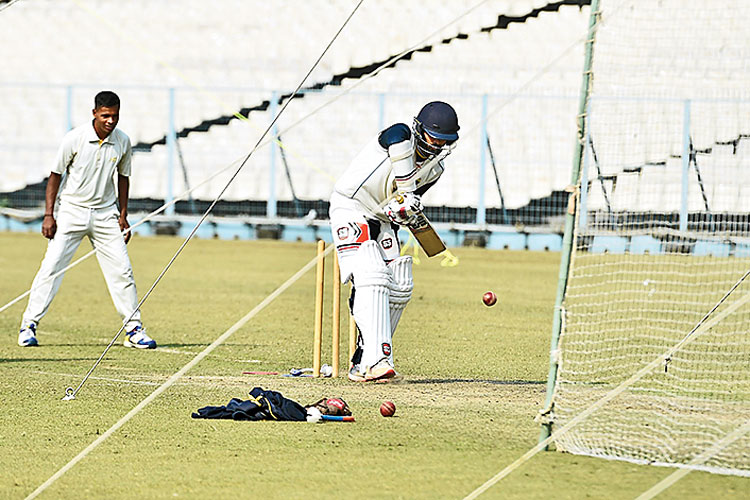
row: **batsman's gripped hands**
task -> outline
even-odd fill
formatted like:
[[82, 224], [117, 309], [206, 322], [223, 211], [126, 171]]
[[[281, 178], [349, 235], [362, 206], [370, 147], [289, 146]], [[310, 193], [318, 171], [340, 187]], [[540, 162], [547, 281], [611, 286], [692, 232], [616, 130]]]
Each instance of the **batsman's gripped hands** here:
[[421, 197], [415, 193], [397, 193], [394, 197], [384, 208], [384, 212], [391, 221], [399, 225], [408, 225], [416, 221], [416, 215], [422, 212], [424, 208], [421, 202]]

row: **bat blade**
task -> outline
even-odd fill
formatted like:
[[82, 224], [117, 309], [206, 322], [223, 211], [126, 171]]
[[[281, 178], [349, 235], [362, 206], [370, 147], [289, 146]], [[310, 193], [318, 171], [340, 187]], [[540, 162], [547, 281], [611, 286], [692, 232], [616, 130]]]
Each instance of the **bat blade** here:
[[432, 257], [441, 253], [446, 250], [446, 246], [429, 221], [423, 213], [418, 213], [416, 221], [408, 226], [410, 231], [428, 257]]

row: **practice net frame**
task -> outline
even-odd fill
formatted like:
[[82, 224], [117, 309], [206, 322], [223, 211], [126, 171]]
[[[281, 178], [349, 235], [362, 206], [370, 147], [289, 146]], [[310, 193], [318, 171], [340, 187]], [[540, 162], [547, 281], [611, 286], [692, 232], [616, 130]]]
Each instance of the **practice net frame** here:
[[750, 476], [750, 435], [745, 434], [698, 466], [688, 462], [750, 419], [750, 280], [741, 281], [750, 265], [750, 4], [737, 0], [661, 0], [657, 2], [626, 0], [593, 0], [579, 117], [579, 132], [553, 330], [547, 402], [541, 413], [543, 439], [685, 339], [733, 286], [740, 284], [712, 314], [721, 321], [698, 332], [657, 368], [630, 385], [614, 399], [554, 441], [559, 451], [641, 463], [695, 468], [720, 473]]

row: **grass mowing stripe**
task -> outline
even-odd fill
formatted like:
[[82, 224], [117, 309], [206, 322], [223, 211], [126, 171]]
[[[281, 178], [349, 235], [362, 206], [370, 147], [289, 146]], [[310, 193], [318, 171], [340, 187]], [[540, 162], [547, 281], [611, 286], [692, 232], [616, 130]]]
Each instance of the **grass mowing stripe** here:
[[[109, 429], [54, 474], [28, 496], [27, 500], [35, 498], [44, 491], [63, 475], [138, 413], [175, 382], [250, 320], [272, 302], [287, 289], [304, 275], [309, 270], [316, 265], [318, 257], [316, 256], [285, 282], [270, 294], [259, 304], [233, 325], [211, 344], [149, 395]], [[323, 256], [327, 255], [335, 246], [329, 245]]]
[[[132, 384], [141, 385], [158, 385], [160, 382], [148, 381], [141, 381], [135, 380], [114, 378], [108, 377], [92, 376], [91, 379], [104, 381], [107, 382], [112, 382]], [[34, 371], [31, 373], [54, 376], [59, 377], [65, 377], [76, 378], [80, 375], [75, 374], [65, 373], [57, 373], [42, 371]]]
[[[687, 466], [692, 466], [701, 465], [728, 446], [743, 436], [750, 431], [750, 418], [741, 426], [715, 443], [709, 448], [691, 460]], [[636, 500], [649, 500], [660, 494], [674, 484], [691, 472], [690, 468], [685, 467], [677, 470], [649, 489], [639, 496]]]

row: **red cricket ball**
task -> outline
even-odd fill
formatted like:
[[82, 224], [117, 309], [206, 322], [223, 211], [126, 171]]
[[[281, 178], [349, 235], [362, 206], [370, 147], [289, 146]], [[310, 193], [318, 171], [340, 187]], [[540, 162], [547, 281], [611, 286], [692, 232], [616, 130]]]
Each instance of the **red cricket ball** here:
[[396, 407], [394, 403], [390, 401], [386, 401], [381, 404], [380, 408], [380, 412], [382, 416], [387, 417], [393, 416], [396, 410]]
[[491, 291], [489, 291], [484, 294], [482, 299], [484, 304], [489, 307], [489, 306], [493, 306], [497, 301], [497, 297], [495, 293]]

